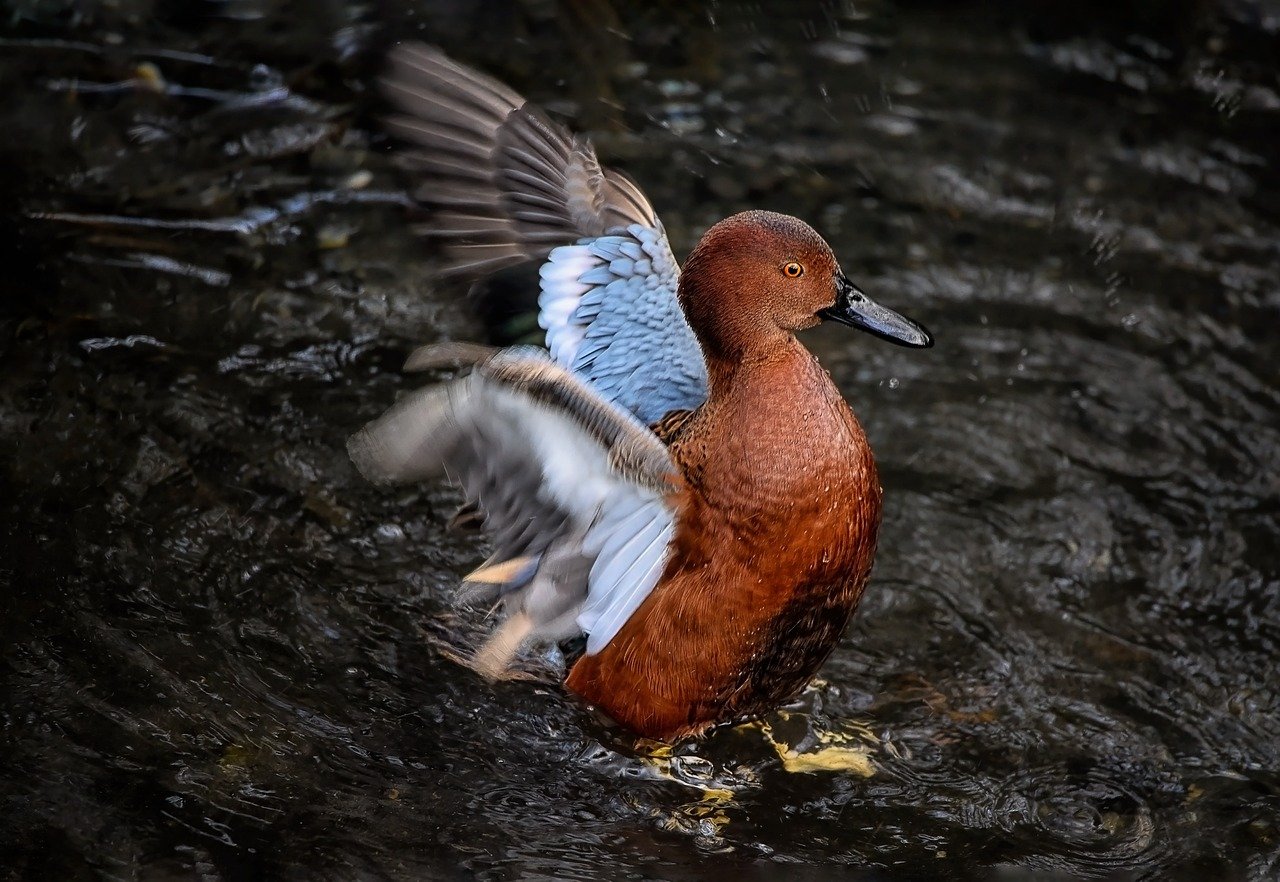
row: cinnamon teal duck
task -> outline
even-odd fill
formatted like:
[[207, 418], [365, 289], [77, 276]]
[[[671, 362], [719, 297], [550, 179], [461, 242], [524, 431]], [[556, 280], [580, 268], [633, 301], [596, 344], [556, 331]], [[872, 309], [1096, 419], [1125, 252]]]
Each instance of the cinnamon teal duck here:
[[427, 212], [423, 233], [438, 246], [444, 273], [474, 279], [515, 264], [540, 261], [539, 317], [547, 348], [428, 347], [411, 357], [409, 368], [454, 359], [472, 367], [468, 375], [412, 392], [350, 438], [349, 453], [363, 475], [382, 484], [451, 479], [478, 506], [496, 551], [463, 585], [466, 597], [500, 601], [502, 618], [470, 662], [487, 677], [502, 677], [523, 647], [586, 635], [585, 650], [567, 672], [566, 688], [637, 734], [671, 741], [770, 710], [802, 690], [831, 651], [861, 599], [875, 553], [882, 493], [871, 448], [854, 412], [796, 333], [829, 319], [912, 348], [933, 345], [924, 327], [874, 302], [847, 278], [828, 244], [806, 222], [769, 211], [744, 211], [712, 226], [680, 267], [650, 201], [630, 178], [600, 164], [590, 143], [568, 132], [504, 85], [420, 44], [395, 49], [384, 88], [398, 111], [389, 126], [412, 147], [404, 156], [422, 180], [414, 196]]

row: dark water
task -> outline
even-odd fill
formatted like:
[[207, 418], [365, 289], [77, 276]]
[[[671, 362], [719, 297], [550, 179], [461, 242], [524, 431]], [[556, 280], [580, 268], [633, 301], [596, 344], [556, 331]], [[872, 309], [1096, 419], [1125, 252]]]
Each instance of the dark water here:
[[[1015, 14], [983, 4], [669, 5], [319, 2], [20, 2], [8, 8], [0, 54], [0, 195], [4, 196], [0, 322], [0, 677], [0, 878], [696, 878], [711, 874], [865, 879], [1280, 879], [1280, 81], [1280, 9], [1253, 2], [1034, 4]], [[939, 347], [912, 353], [832, 329], [808, 337], [863, 419], [880, 459], [888, 506], [872, 589], [817, 686], [770, 723], [774, 739], [808, 752], [844, 738], [866, 747], [875, 773], [788, 771], [757, 728], [726, 731], [655, 760], [553, 688], [521, 683], [488, 688], [439, 655], [468, 626], [447, 604], [451, 587], [484, 550], [441, 527], [453, 497], [436, 487], [389, 493], [364, 485], [345, 460], [343, 438], [406, 387], [397, 365], [410, 346], [435, 339], [519, 336], [529, 294], [470, 301], [431, 282], [429, 258], [409, 236], [371, 85], [387, 42], [412, 35], [442, 43], [592, 132], [604, 157], [644, 182], [682, 254], [710, 222], [749, 205], [793, 212], [816, 223], [862, 287], [933, 328]]]

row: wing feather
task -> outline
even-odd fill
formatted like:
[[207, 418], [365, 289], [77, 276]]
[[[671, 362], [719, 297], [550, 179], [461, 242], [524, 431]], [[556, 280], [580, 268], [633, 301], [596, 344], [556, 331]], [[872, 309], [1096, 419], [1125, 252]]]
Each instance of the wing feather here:
[[706, 368], [698, 342], [675, 297], [679, 270], [663, 229], [633, 224], [617, 233], [554, 249], [540, 271], [539, 323], [547, 332], [547, 342], [553, 358], [589, 381], [604, 398], [630, 411], [648, 425], [672, 411], [700, 407], [707, 395]]
[[[454, 62], [437, 49], [419, 44], [403, 44], [392, 51], [383, 85], [385, 95], [399, 112], [386, 121], [391, 132], [420, 148], [409, 153], [409, 164], [430, 179], [414, 196], [430, 213], [423, 230], [429, 238], [443, 240], [444, 272], [475, 277], [506, 265], [545, 256], [552, 248], [632, 223], [656, 224], [656, 214], [638, 187], [617, 173], [603, 171], [589, 142], [576, 138], [502, 83]], [[441, 207], [464, 208], [503, 221], [502, 261], [475, 261], [475, 254], [456, 250], [457, 231], [450, 215], [438, 212]], [[535, 199], [542, 213], [519, 214], [518, 207]]]
[[591, 571], [592, 586], [598, 586], [577, 617], [578, 623], [588, 635], [587, 654], [596, 654], [609, 644], [650, 593], [643, 586], [656, 583], [667, 560], [669, 546], [674, 533], [674, 524], [655, 510], [641, 528], [627, 538], [615, 557], [603, 549]]
[[[508, 661], [523, 639], [556, 640], [578, 629], [589, 632], [592, 653], [605, 646], [658, 582], [677, 518], [677, 471], [664, 445], [630, 414], [606, 401], [538, 350], [461, 350], [450, 346], [447, 357], [476, 365], [470, 376], [410, 392], [384, 414], [351, 437], [347, 446], [354, 463], [364, 476], [378, 483], [402, 483], [448, 476], [483, 510], [485, 527], [492, 535], [496, 553], [467, 580], [468, 597], [501, 596], [508, 617], [521, 616], [517, 627], [500, 626], [481, 654], [486, 670]], [[419, 352], [412, 357], [419, 363], [432, 363], [433, 355]]]

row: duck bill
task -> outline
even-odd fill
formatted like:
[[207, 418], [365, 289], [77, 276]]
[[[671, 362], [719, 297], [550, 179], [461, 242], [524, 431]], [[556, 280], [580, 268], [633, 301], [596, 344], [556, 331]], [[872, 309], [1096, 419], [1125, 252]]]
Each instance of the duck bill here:
[[834, 321], [865, 331], [895, 344], [915, 348], [930, 348], [933, 344], [933, 338], [923, 326], [873, 301], [841, 273], [837, 278], [837, 298], [835, 304], [816, 313], [821, 319]]

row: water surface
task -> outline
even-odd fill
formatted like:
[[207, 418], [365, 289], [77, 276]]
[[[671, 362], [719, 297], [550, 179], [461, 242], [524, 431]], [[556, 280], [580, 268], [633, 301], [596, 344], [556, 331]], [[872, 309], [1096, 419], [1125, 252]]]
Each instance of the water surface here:
[[[1280, 872], [1280, 365], [1279, 13], [1262, 3], [1094, 4], [1068, 13], [1051, 4], [1000, 14], [981, 4], [716, 4], [697, 10], [582, 4], [294, 4], [247, 0], [171, 6], [137, 0], [86, 11], [80, 4], [20, 3], [10, 11], [0, 57], [5, 278], [0, 285], [0, 581], [2, 585], [0, 842], [14, 878], [697, 878], [713, 872], [890, 878], [1274, 879]], [[923, 354], [825, 327], [805, 337], [858, 411], [878, 454], [887, 505], [876, 572], [860, 613], [811, 691], [768, 721], [774, 740], [809, 752], [843, 739], [868, 751], [875, 773], [789, 771], [757, 728], [727, 730], [654, 760], [554, 687], [482, 684], [440, 654], [478, 624], [448, 604], [453, 585], [484, 556], [474, 539], [442, 530], [455, 498], [446, 488], [372, 489], [347, 464], [343, 439], [411, 383], [397, 368], [411, 346], [438, 339], [516, 339], [528, 332], [532, 290], [518, 277], [476, 296], [437, 285], [403, 214], [407, 182], [389, 160], [373, 84], [386, 44], [410, 36], [433, 41], [502, 78], [594, 137], [603, 157], [643, 182], [682, 255], [714, 220], [749, 206], [788, 211], [815, 222], [861, 288], [930, 326], [939, 344]]]

